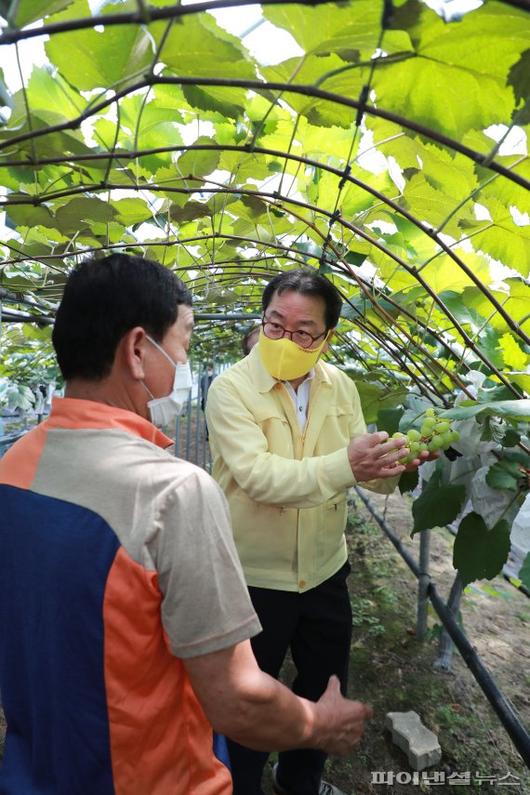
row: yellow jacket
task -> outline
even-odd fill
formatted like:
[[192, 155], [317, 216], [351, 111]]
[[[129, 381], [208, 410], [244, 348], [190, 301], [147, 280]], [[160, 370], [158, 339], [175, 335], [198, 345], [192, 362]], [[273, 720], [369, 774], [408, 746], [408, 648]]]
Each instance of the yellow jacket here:
[[[214, 380], [209, 390], [206, 411], [213, 461], [213, 475], [225, 493], [230, 507], [235, 541], [248, 584], [252, 586], [303, 592], [325, 581], [343, 565], [347, 558], [344, 532], [347, 515], [347, 489], [356, 483], [346, 454], [350, 438], [364, 434], [366, 429], [357, 390], [351, 379], [330, 363], [318, 361], [311, 385], [307, 421], [303, 434], [300, 430], [293, 401], [282, 383], [275, 380], [262, 365], [257, 345], [249, 355]], [[396, 479], [365, 484], [378, 491], [388, 492], [394, 490]]]

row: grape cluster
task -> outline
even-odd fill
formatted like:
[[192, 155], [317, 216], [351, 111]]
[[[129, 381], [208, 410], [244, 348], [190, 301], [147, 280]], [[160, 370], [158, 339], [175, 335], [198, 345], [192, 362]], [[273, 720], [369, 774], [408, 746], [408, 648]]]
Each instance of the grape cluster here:
[[460, 435], [457, 430], [452, 429], [450, 421], [439, 418], [433, 408], [428, 408], [424, 413], [420, 430], [411, 427], [406, 434], [399, 432], [393, 433], [393, 438], [407, 437], [407, 446], [410, 452], [406, 457], [400, 459], [400, 463], [407, 464], [418, 458], [421, 452], [434, 452], [447, 450], [453, 442], [459, 441]]

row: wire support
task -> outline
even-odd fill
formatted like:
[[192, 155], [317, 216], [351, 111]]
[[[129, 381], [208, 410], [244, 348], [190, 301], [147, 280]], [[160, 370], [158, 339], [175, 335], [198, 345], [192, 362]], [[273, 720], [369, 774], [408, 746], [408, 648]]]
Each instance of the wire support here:
[[[84, 121], [118, 102], [124, 97], [150, 85], [181, 85], [244, 88], [259, 92], [267, 90], [279, 91], [326, 100], [341, 106], [349, 107], [357, 110], [360, 106], [359, 100], [350, 98], [309, 85], [300, 84], [296, 85], [277, 81], [265, 81], [231, 78], [195, 77], [170, 77], [151, 75], [146, 75], [144, 79], [128, 86], [96, 104], [72, 120], [14, 136], [0, 143], [0, 151], [30, 139], [34, 139], [57, 132], [79, 128]], [[495, 161], [487, 162], [488, 155], [476, 151], [458, 141], [403, 116], [366, 103], [364, 112], [402, 126], [467, 157], [478, 165], [482, 165], [526, 189], [530, 189], [530, 180]], [[28, 165], [32, 164], [29, 158]]]
[[[17, 43], [19, 41], [43, 36], [92, 28], [99, 25], [107, 27], [119, 25], [142, 24], [151, 22], [175, 19], [206, 11], [235, 7], [242, 7], [254, 4], [252, 0], [210, 0], [210, 2], [192, 3], [188, 5], [175, 4], [162, 8], [142, 4], [142, 8], [135, 12], [100, 15], [74, 20], [67, 20], [55, 23], [50, 23], [37, 28], [8, 30], [0, 36], [0, 45]], [[260, 0], [260, 5], [284, 5], [292, 3], [292, 0]], [[331, 4], [332, 0], [304, 0], [304, 4], [308, 6], [317, 6], [327, 4]]]

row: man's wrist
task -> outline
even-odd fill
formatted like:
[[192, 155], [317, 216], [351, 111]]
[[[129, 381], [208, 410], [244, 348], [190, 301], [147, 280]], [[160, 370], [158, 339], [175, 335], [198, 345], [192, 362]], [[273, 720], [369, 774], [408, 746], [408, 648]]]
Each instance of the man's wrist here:
[[299, 748], [320, 748], [319, 742], [321, 733], [319, 725], [318, 714], [318, 704], [298, 696], [305, 718]]

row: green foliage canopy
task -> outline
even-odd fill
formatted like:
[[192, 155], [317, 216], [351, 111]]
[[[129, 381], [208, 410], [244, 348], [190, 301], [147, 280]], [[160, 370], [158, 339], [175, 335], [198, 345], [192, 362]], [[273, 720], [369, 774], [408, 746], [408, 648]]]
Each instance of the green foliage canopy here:
[[[264, 2], [256, 20], [271, 42], [267, 57], [252, 52], [249, 36], [230, 33], [216, 0], [196, 5], [104, 0], [96, 11], [84, 0], [1, 0], [0, 52], [19, 69], [0, 74], [0, 202], [6, 218], [0, 248], [0, 299], [5, 310], [32, 314], [37, 325], [9, 325], [3, 336], [3, 375], [19, 375], [29, 383], [28, 357], [37, 354], [42, 372], [50, 372], [49, 327], [69, 269], [82, 257], [120, 251], [143, 254], [173, 269], [194, 291], [196, 313], [258, 313], [263, 284], [277, 271], [305, 264], [317, 268], [337, 285], [346, 302], [332, 354], [358, 381], [369, 421], [390, 417], [395, 429], [404, 401], [413, 416], [415, 399], [449, 409], [456, 393], [478, 403], [459, 406], [452, 416], [476, 429], [475, 448], [499, 437], [498, 416], [518, 443], [524, 439], [530, 390], [530, 239], [528, 218], [530, 14], [512, 4], [490, 0], [458, 21], [446, 22], [420, 0], [314, 0], [310, 3]], [[464, 524], [455, 557], [467, 581], [497, 569], [508, 545], [504, 514], [521, 491], [520, 462], [510, 458], [503, 467], [489, 459], [481, 493], [503, 492], [495, 527], [476, 512]], [[434, 500], [454, 520], [470, 490], [437, 469], [433, 481], [415, 505], [415, 531], [431, 526]], [[238, 326], [210, 321], [198, 326], [197, 355], [236, 355]], [[482, 533], [498, 540], [491, 547], [496, 557], [469, 564], [469, 550]], [[45, 59], [28, 68], [22, 48], [33, 40], [44, 41]], [[279, 35], [290, 36], [292, 46], [283, 55]]]
[[[369, 1], [263, 4], [261, 15], [274, 50], [274, 30], [291, 34], [298, 56], [271, 53], [266, 63], [223, 26], [223, 16], [197, 7], [180, 7], [158, 0], [148, 7], [134, 2], [105, 2], [94, 15], [86, 0], [17, 1], [0, 3], [6, 23], [0, 45], [14, 59], [27, 37], [42, 37], [47, 61], [28, 70], [20, 60], [20, 87], [4, 82], [2, 94], [5, 105], [0, 132], [0, 183], [8, 230], [1, 249], [0, 284], [14, 294], [30, 295], [53, 314], [68, 268], [87, 252], [130, 251], [143, 253], [178, 271], [195, 292], [198, 310], [256, 310], [263, 281], [277, 270], [302, 263], [318, 267], [332, 278], [348, 300], [339, 348], [346, 359], [354, 357], [364, 372], [378, 371], [387, 387], [403, 388], [404, 379], [437, 398], [461, 383], [466, 371], [479, 368], [519, 395], [528, 385], [530, 330], [528, 322], [530, 247], [525, 189], [530, 171], [527, 150], [529, 13], [494, 0], [450, 24], [418, 0], [389, 3]], [[501, 138], [518, 133], [520, 145], [503, 150]], [[503, 280], [500, 264], [511, 269], [509, 281]]]

